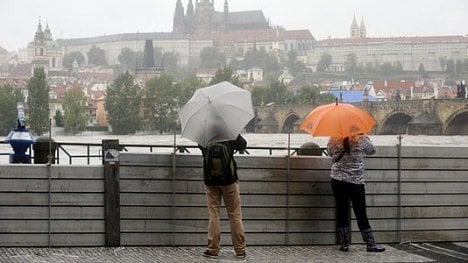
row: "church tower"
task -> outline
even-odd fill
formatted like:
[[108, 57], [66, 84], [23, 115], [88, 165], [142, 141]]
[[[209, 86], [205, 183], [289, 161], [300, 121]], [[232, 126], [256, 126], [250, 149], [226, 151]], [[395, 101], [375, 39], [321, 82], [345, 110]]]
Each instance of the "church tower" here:
[[361, 21], [359, 28], [359, 38], [366, 38], [367, 36], [366, 28], [364, 22], [363, 18], [362, 16]]
[[47, 76], [48, 75], [49, 65], [49, 61], [47, 57], [46, 40], [46, 34], [43, 32], [42, 27], [40, 19], [39, 21], [32, 45], [33, 52], [32, 57], [31, 63], [32, 65], [31, 73], [34, 74], [34, 69], [36, 68], [43, 67], [45, 72]]
[[350, 36], [352, 39], [359, 38], [360, 36], [360, 30], [355, 17], [354, 15], [353, 21], [350, 28]]
[[210, 31], [211, 29], [212, 18], [213, 18], [215, 12], [214, 5], [214, 0], [198, 0], [196, 4], [196, 10], [195, 10], [198, 29], [201, 30], [202, 33]]
[[229, 7], [228, 0], [225, 0], [224, 5], [224, 28], [227, 29], [229, 24]]
[[184, 8], [181, 2], [181, 0], [177, 0], [176, 7], [174, 15], [173, 24], [173, 33], [179, 33], [177, 34], [184, 33], [185, 33], [185, 23], [184, 12]]
[[192, 35], [194, 34], [195, 28], [195, 20], [196, 22], [195, 16], [195, 12], [192, 0], [189, 0], [189, 2], [187, 8], [185, 21], [186, 25], [185, 24], [186, 32], [187, 34]]

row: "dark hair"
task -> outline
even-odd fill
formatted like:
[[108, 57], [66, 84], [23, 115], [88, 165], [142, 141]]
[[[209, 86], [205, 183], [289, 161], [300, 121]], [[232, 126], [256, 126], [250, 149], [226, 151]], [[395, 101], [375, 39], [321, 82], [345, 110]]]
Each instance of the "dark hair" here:
[[343, 143], [343, 147], [345, 152], [349, 154], [350, 152], [350, 150], [349, 137], [345, 137], [347, 138], [344, 138]]

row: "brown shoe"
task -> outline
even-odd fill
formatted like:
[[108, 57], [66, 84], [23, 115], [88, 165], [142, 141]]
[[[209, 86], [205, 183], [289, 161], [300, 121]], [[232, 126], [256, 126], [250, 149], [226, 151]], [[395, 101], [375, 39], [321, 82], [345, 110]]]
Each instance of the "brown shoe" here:
[[219, 256], [216, 254], [212, 254], [214, 253], [209, 252], [209, 250], [207, 250], [203, 252], [203, 256], [205, 257], [212, 258], [216, 258]]

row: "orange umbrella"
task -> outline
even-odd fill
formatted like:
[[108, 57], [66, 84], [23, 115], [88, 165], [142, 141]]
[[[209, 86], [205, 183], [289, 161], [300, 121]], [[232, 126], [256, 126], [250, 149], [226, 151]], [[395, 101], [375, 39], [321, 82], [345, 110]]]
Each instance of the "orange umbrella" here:
[[340, 137], [342, 138], [363, 133], [369, 133], [376, 122], [373, 117], [366, 112], [351, 104], [334, 102], [330, 104], [322, 105], [316, 108], [310, 112], [300, 126], [300, 129], [307, 132], [316, 137], [321, 136]]

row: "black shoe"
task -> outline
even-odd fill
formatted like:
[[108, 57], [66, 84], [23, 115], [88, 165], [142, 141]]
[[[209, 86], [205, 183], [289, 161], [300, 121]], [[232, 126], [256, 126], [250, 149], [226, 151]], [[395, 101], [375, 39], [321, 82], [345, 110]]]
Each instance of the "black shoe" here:
[[245, 259], [246, 257], [246, 253], [244, 252], [241, 254], [236, 254], [236, 258], [241, 259]]
[[367, 252], [381, 252], [385, 251], [385, 247], [379, 244], [375, 244], [371, 246], [367, 246]]
[[214, 254], [210, 252], [207, 250], [203, 252], [203, 256], [205, 257], [212, 258], [216, 258], [219, 256], [216, 254]]

